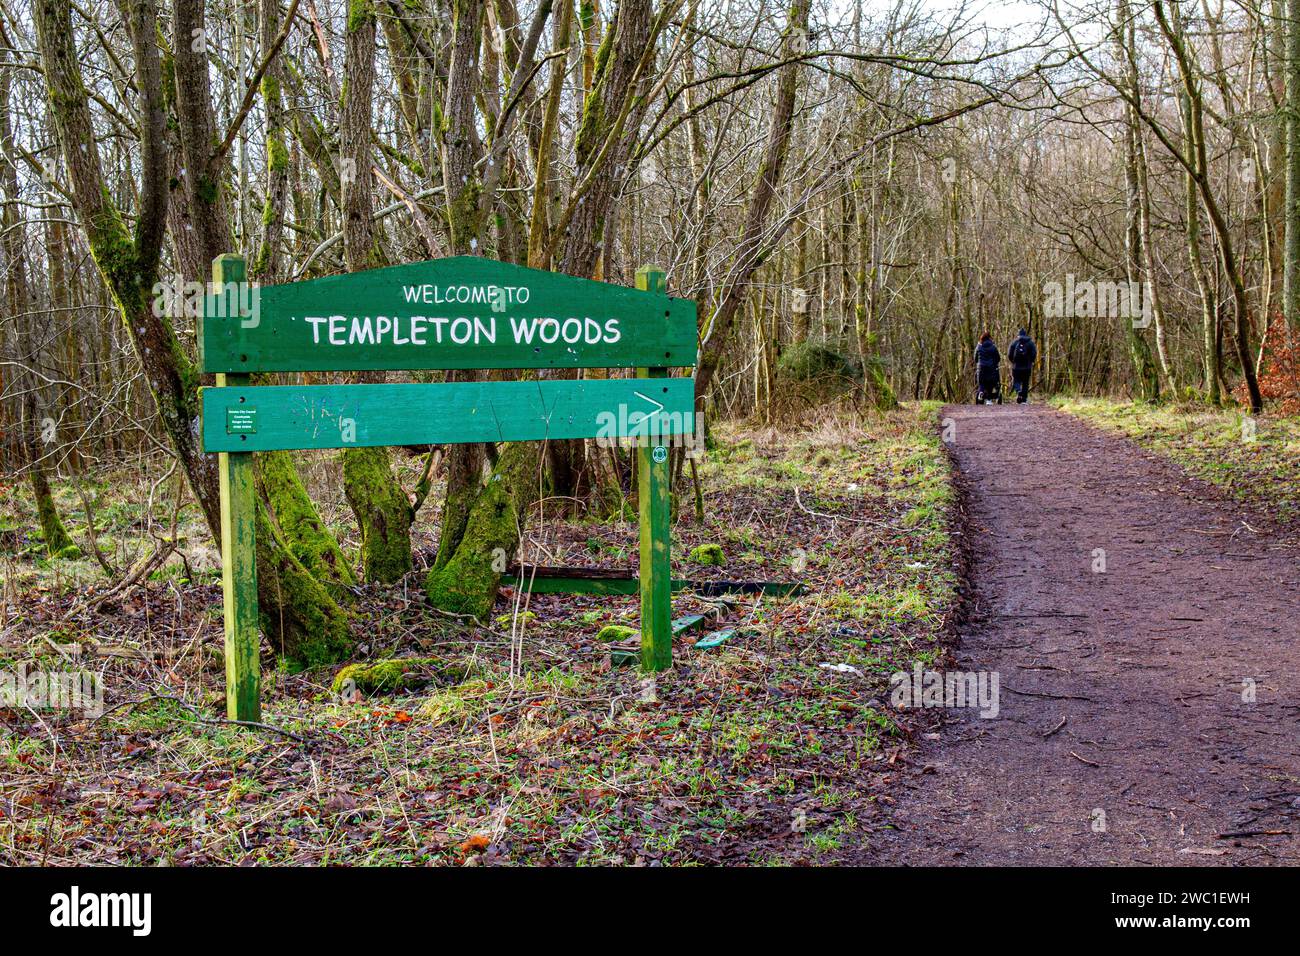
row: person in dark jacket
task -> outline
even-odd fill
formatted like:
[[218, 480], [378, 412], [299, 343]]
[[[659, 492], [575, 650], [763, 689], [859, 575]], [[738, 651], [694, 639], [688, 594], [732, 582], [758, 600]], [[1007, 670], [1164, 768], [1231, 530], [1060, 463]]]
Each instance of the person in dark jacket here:
[[1020, 328], [1016, 339], [1011, 344], [1008, 351], [1008, 358], [1012, 365], [1012, 373], [1013, 387], [1017, 394], [1017, 403], [1026, 403], [1028, 399], [1031, 372], [1037, 356], [1036, 345], [1025, 329]]
[[974, 354], [976, 367], [978, 388], [977, 401], [983, 401], [987, 399], [995, 399], [1000, 402], [1000, 366], [1001, 356], [989, 332], [985, 331], [981, 337]]

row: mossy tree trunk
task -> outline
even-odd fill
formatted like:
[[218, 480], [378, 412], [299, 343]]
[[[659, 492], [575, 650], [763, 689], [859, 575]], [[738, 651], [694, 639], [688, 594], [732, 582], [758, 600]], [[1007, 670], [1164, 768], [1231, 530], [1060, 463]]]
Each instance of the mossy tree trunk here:
[[[76, 47], [68, 0], [36, 0], [33, 9], [55, 135], [65, 162], [73, 200], [95, 263], [121, 314], [164, 429], [214, 537], [221, 535], [216, 456], [202, 454], [193, 424], [199, 417], [197, 390], [200, 378], [164, 310], [152, 307], [170, 198], [168, 132], [156, 5], [149, 0], [133, 5], [129, 24], [139, 99], [140, 159], [141, 179], [135, 192], [139, 197], [133, 230], [111, 198], [104, 176]], [[205, 277], [209, 259], [230, 250], [231, 241], [220, 190], [221, 156], [216, 153], [206, 49], [191, 42], [204, 28], [202, 4], [191, 0], [176, 0], [172, 70], [175, 99], [175, 123], [185, 180], [178, 192], [183, 222], [193, 226], [174, 242], [179, 269], [189, 280]], [[259, 509], [258, 571], [260, 604], [272, 644], [293, 660], [316, 660], [323, 646], [344, 656], [351, 648], [346, 615], [296, 559], [285, 550], [268, 517]]]
[[[648, 73], [647, 51], [653, 49], [654, 19], [651, 0], [622, 0], [598, 48], [594, 44], [600, 4], [582, 4], [579, 21], [586, 40], [584, 51], [584, 75], [587, 91], [575, 140], [575, 183], [585, 184], [585, 192], [563, 223], [562, 250], [558, 260], [561, 271], [582, 278], [604, 279], [606, 251], [614, 242], [613, 211], [631, 147], [623, 131], [638, 129], [645, 98], [638, 95]], [[585, 476], [585, 443], [581, 440], [562, 440], [549, 443], [546, 451], [551, 493], [561, 502], [568, 503], [582, 495]], [[577, 378], [577, 371], [565, 370], [549, 373], [558, 378]], [[612, 149], [602, 150], [603, 144], [612, 139]]]
[[274, 650], [296, 666], [311, 667], [334, 663], [351, 655], [355, 647], [346, 618], [321, 582], [317, 580], [289, 550], [263, 507], [257, 507], [255, 520], [258, 608], [263, 630], [269, 637]]
[[485, 486], [474, 501], [460, 545], [443, 565], [430, 570], [426, 580], [426, 592], [435, 606], [453, 613], [473, 615], [481, 621], [488, 620], [504, 568], [517, 554], [523, 524], [539, 493], [542, 444], [534, 442], [516, 442], [506, 446]]
[[316, 580], [320, 582], [336, 601], [347, 601], [351, 596], [349, 589], [356, 586], [357, 580], [350, 562], [339, 546], [335, 537], [324, 525], [302, 482], [290, 453], [282, 451], [260, 453], [256, 458], [256, 471], [259, 494], [280, 537], [288, 550]]
[[77, 547], [65, 528], [57, 510], [44, 468], [40, 466], [38, 459], [29, 465], [29, 480], [32, 488], [46, 551], [52, 557], [75, 557], [78, 553]]
[[481, 477], [484, 461], [482, 446], [474, 444], [457, 444], [449, 447], [446, 465], [446, 484], [441, 519], [439, 542], [434, 567], [441, 567], [450, 560], [463, 539], [470, 512], [481, 487]]
[[[318, 537], [305, 534], [312, 525], [323, 528], [300, 482], [280, 480], [265, 485], [271, 493], [259, 498], [257, 563], [259, 608], [266, 632], [279, 652], [298, 664], [326, 663], [325, 649], [341, 658], [352, 652], [347, 616], [329, 591], [293, 553], [292, 546], [308, 557], [328, 550]], [[218, 141], [210, 87], [208, 51], [204, 45], [181, 41], [174, 44], [176, 119], [185, 174], [178, 195], [195, 238], [199, 262], [182, 265], [185, 273], [205, 274], [211, 261], [234, 247], [228, 204], [222, 184], [228, 152], [212, 145]], [[174, 38], [190, 38], [207, 35], [203, 0], [174, 0]], [[273, 122], [268, 128], [268, 151], [273, 165], [269, 201], [284, 202], [276, 197], [275, 176], [288, 174], [275, 146], [278, 128]], [[279, 89], [274, 80], [262, 88], [269, 116], [275, 115]], [[263, 36], [276, 37], [272, 24], [264, 25]], [[267, 8], [262, 12], [280, 23], [278, 12]], [[228, 148], [232, 130], [220, 142]], [[272, 461], [271, 475], [280, 477]]]
[[[349, 271], [361, 271], [380, 264], [374, 235], [371, 156], [371, 120], [376, 68], [376, 16], [371, 0], [352, 0], [347, 11], [345, 75], [340, 111], [341, 154], [344, 164], [341, 179], [344, 252]], [[391, 584], [413, 568], [410, 530], [414, 515], [407, 496], [393, 475], [390, 455], [386, 448], [348, 448], [343, 451], [344, 491], [361, 529], [361, 567], [364, 580]], [[358, 376], [357, 381], [383, 381], [384, 372]]]
[[168, 317], [151, 308], [163, 236], [168, 196], [160, 67], [156, 42], [157, 12], [148, 2], [134, 7], [130, 30], [136, 57], [136, 77], [140, 92], [141, 168], [143, 172], [133, 232], [111, 198], [104, 178], [74, 38], [69, 4], [64, 0], [38, 0], [33, 6], [55, 133], [63, 154], [77, 212], [97, 266], [120, 311], [165, 430], [188, 477], [210, 528], [219, 529], [218, 500], [215, 461], [201, 453], [190, 423], [198, 418], [197, 395], [198, 375], [182, 349]]
[[[482, 185], [479, 170], [480, 147], [476, 126], [475, 108], [481, 85], [478, 61], [481, 43], [481, 24], [484, 11], [483, 0], [456, 0], [453, 6], [452, 44], [445, 101], [441, 112], [442, 128], [438, 130], [445, 203], [445, 212], [452, 255], [482, 254], [481, 234], [484, 220], [481, 204]], [[435, 569], [447, 565], [464, 539], [471, 508], [480, 490], [485, 452], [480, 444], [468, 443], [449, 446], [446, 465], [446, 486]], [[476, 370], [448, 372], [447, 381], [473, 381], [479, 376]]]
[[[505, 51], [507, 61], [514, 60], [509, 86], [503, 93], [496, 83], [484, 85], [480, 59], [484, 16], [490, 11], [483, 0], [455, 0], [447, 83], [437, 133], [445, 202], [443, 211], [453, 255], [484, 255], [486, 233], [492, 212], [498, 213], [500, 245], [513, 248], [516, 244], [506, 236], [523, 214], [501, 199], [498, 189], [506, 170], [516, 165], [508, 159], [509, 133], [522, 110], [514, 108], [523, 92], [522, 84], [531, 78], [538, 46], [552, 8], [552, 0], [539, 0], [523, 42], [516, 49], [511, 43]], [[471, 513], [483, 489], [482, 475], [488, 456], [488, 447], [477, 443], [451, 445], [446, 458], [446, 485], [436, 568], [442, 568], [452, 560], [465, 538]], [[547, 102], [547, 129], [540, 136], [553, 136], [558, 93], [553, 92]], [[478, 378], [475, 370], [449, 372], [448, 381], [468, 381]], [[482, 103], [488, 106], [485, 118], [486, 140], [479, 136], [477, 106]], [[537, 188], [544, 195], [549, 164], [542, 162]], [[500, 8], [503, 19], [516, 19], [507, 6]], [[555, 68], [562, 76], [565, 59], [557, 58]], [[571, 10], [563, 10], [560, 18], [567, 24]], [[539, 146], [539, 157], [549, 152]], [[542, 266], [549, 262], [549, 250]]]
[[[623, 0], [594, 63], [594, 85], [584, 104], [575, 183], [583, 185], [571, 192], [565, 208], [553, 217], [535, 209], [534, 228], [542, 225], [547, 231], [544, 242], [530, 236], [530, 263], [554, 263], [564, 273], [586, 277], [594, 275], [604, 247], [606, 223], [629, 155], [625, 130], [637, 130], [648, 99], [641, 95], [643, 83], [653, 70], [656, 37], [665, 20], [653, 18], [651, 0]], [[543, 446], [537, 443], [515, 443], [504, 446], [488, 481], [481, 489], [471, 487], [467, 470], [464, 483], [449, 492], [448, 502], [465, 513], [463, 533], [453, 542], [445, 530], [437, 562], [425, 581], [428, 594], [435, 607], [485, 618], [490, 611], [504, 566], [518, 551], [523, 523], [541, 492]], [[549, 5], [542, 4], [529, 31], [528, 45], [536, 45]], [[532, 54], [525, 48], [517, 73], [526, 74]], [[479, 197], [480, 216], [492, 194], [491, 182]], [[599, 144], [611, 139], [616, 148], [600, 151]], [[548, 98], [547, 110], [558, 108], [554, 97]]]
[[[502, 246], [517, 250], [518, 244], [506, 236], [523, 214], [501, 198], [498, 189], [506, 170], [516, 166], [508, 158], [509, 132], [522, 111], [516, 107], [525, 83], [531, 78], [538, 46], [552, 8], [552, 0], [539, 1], [523, 41], [517, 48], [508, 40], [505, 59], [513, 62], [509, 86], [503, 93], [497, 83], [485, 85], [479, 63], [482, 45], [483, 18], [489, 11], [483, 0], [455, 0], [449, 63], [445, 94], [441, 104], [437, 141], [444, 191], [444, 214], [453, 255], [485, 254], [485, 236], [492, 213], [497, 211]], [[447, 476], [436, 569], [448, 566], [465, 541], [472, 512], [483, 493], [483, 472], [489, 449], [477, 443], [450, 446], [445, 467]], [[478, 375], [472, 370], [449, 373], [448, 380], [471, 381]], [[485, 105], [486, 140], [479, 134], [478, 104]], [[549, 131], [553, 134], [556, 96], [548, 99]], [[537, 187], [544, 193], [548, 166], [544, 165]], [[506, 6], [499, 9], [504, 20], [517, 18]], [[564, 59], [557, 59], [554, 69], [563, 74]]]
[[47, 477], [41, 443], [42, 432], [37, 397], [41, 390], [34, 371], [40, 358], [40, 346], [32, 315], [33, 299], [29, 283], [26, 228], [18, 213], [18, 177], [11, 158], [14, 154], [10, 101], [13, 66], [0, 66], [0, 191], [3, 195], [3, 205], [0, 209], [0, 247], [4, 251], [5, 267], [4, 301], [18, 333], [14, 356], [17, 366], [14, 378], [22, 397], [18, 431], [26, 460], [25, 465], [46, 550], [51, 557], [70, 556], [77, 550], [59, 515]]
[[410, 528], [414, 515], [405, 492], [393, 477], [389, 452], [384, 448], [359, 448], [346, 450], [343, 457], [344, 489], [347, 500], [357, 518], [361, 533], [361, 564], [364, 578], [370, 582], [391, 583], [396, 581], [413, 569], [413, 557], [410, 539]]
[[[299, 475], [291, 452], [279, 451], [256, 455], [256, 476], [260, 500], [285, 547], [337, 602], [349, 601], [357, 580], [350, 562], [340, 548], [334, 535], [326, 528]], [[260, 87], [266, 113], [265, 138], [268, 183], [262, 218], [262, 244], [251, 271], [258, 282], [282, 282], [282, 246], [289, 181], [289, 165], [281, 84], [285, 72], [280, 57], [273, 57], [268, 64]], [[281, 0], [260, 0], [260, 34], [262, 50], [272, 50], [283, 22]]]

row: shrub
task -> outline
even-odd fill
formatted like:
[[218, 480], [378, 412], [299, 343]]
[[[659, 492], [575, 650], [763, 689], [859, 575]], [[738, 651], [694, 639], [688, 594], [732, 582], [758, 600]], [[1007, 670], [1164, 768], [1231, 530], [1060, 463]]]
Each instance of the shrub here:
[[[1272, 410], [1284, 415], [1300, 415], [1300, 342], [1294, 341], [1288, 346], [1285, 322], [1279, 315], [1272, 321], [1264, 349], [1265, 357], [1258, 380], [1260, 391], [1265, 402], [1272, 406]], [[1242, 405], [1249, 406], [1249, 398], [1244, 381], [1234, 389], [1233, 395]]]

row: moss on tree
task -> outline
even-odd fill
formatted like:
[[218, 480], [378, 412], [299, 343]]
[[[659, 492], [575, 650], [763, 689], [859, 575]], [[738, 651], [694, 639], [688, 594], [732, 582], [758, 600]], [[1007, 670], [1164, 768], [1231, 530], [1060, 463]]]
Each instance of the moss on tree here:
[[349, 589], [358, 583], [350, 562], [331, 533], [326, 529], [298, 474], [291, 455], [283, 450], [257, 455], [257, 476], [259, 489], [284, 542], [290, 552], [330, 593], [335, 600], [346, 600], [350, 595]]
[[348, 8], [347, 29], [350, 32], [358, 30], [374, 17], [374, 13], [370, 0], [349, 0]]
[[413, 569], [413, 558], [409, 530], [413, 517], [410, 502], [392, 474], [388, 450], [384, 448], [348, 448], [343, 455], [344, 487], [345, 495], [359, 523], [361, 535], [361, 562], [363, 578], [368, 582], [394, 583]]
[[517, 442], [505, 447], [486, 486], [473, 503], [461, 542], [445, 564], [430, 571], [426, 579], [426, 592], [433, 606], [453, 613], [473, 615], [483, 622], [489, 617], [502, 573], [518, 547], [520, 526], [537, 495], [538, 471], [542, 445], [532, 442]]
[[269, 519], [263, 506], [258, 504], [255, 523], [259, 613], [263, 632], [273, 636], [273, 648], [295, 668], [306, 668], [335, 663], [352, 655], [354, 648], [347, 615], [333, 600], [325, 589], [287, 549]]
[[77, 558], [81, 553], [65, 528], [57, 509], [49, 484], [44, 471], [39, 462], [33, 462], [30, 479], [43, 540], [48, 554], [56, 558]]
[[453, 448], [447, 464], [447, 479], [437, 553], [433, 568], [441, 568], [451, 559], [462, 542], [466, 525], [475, 501], [480, 491], [477, 476], [481, 473], [482, 459], [471, 451], [470, 446], [461, 445]]

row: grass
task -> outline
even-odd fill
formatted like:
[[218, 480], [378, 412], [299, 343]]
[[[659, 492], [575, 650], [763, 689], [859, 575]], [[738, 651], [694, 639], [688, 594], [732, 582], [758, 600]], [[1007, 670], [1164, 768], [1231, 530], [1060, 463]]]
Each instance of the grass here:
[[1147, 449], [1170, 458], [1190, 474], [1223, 489], [1230, 497], [1254, 508], [1283, 526], [1300, 523], [1300, 419], [1266, 416], [1254, 418], [1238, 410], [1213, 409], [1202, 406], [1174, 406], [1116, 402], [1110, 399], [1054, 399], [1054, 405], [1102, 428], [1126, 436]]
[[[695, 650], [696, 632], [677, 641], [674, 669], [652, 679], [610, 664], [608, 647], [594, 639], [603, 624], [637, 624], [636, 598], [556, 595], [518, 596], [505, 592], [489, 629], [472, 629], [432, 614], [419, 597], [419, 571], [398, 586], [364, 588], [353, 613], [369, 657], [434, 657], [465, 664], [463, 678], [346, 700], [329, 691], [336, 668], [289, 675], [265, 660], [264, 719], [287, 733], [252, 732], [216, 723], [223, 711], [219, 588], [201, 575], [166, 575], [135, 588], [109, 609], [64, 620], [82, 590], [26, 550], [5, 557], [23, 574], [27, 593], [7, 604], [0, 658], [57, 664], [45, 636], [95, 649], [120, 648], [139, 656], [93, 658], [105, 675], [105, 715], [0, 711], [0, 863], [349, 864], [783, 864], [853, 858], [895, 753], [908, 747], [908, 727], [887, 703], [889, 674], [940, 657], [957, 584], [950, 532], [953, 496], [934, 405], [915, 405], [882, 417], [822, 412], [791, 431], [724, 426], [701, 469], [707, 519], [696, 523], [687, 505], [674, 528], [674, 576], [802, 580], [807, 592], [796, 599], [740, 597], [721, 613], [739, 635], [716, 650]], [[579, 518], [533, 526], [529, 546], [549, 563], [631, 568], [636, 556], [636, 525]], [[719, 544], [728, 560], [721, 568], [686, 563], [690, 548]], [[139, 529], [142, 518], [104, 486], [99, 501]], [[674, 598], [675, 616], [709, 610], [712, 602], [686, 593]], [[438, 529], [422, 514], [416, 542], [426, 555]], [[103, 532], [133, 547], [125, 524]], [[861, 674], [828, 670], [824, 664], [849, 664]], [[125, 502], [141, 498], [120, 484]]]

